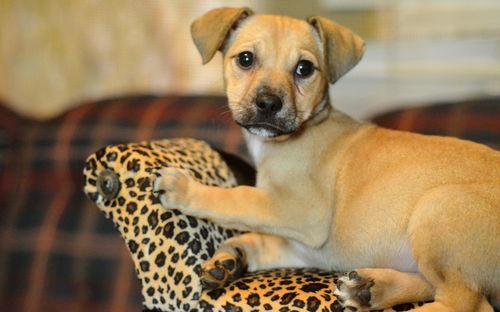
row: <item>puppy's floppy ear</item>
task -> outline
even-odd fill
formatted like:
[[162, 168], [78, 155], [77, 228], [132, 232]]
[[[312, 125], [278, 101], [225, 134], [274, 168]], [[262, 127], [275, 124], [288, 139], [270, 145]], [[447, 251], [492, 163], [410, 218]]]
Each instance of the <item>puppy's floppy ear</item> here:
[[363, 39], [347, 28], [323, 17], [317, 16], [312, 16], [306, 20], [315, 28], [319, 35], [323, 48], [325, 60], [328, 70], [328, 76], [330, 83], [333, 83], [346, 73], [358, 63], [364, 54], [365, 46]]
[[220, 8], [212, 10], [195, 20], [191, 25], [191, 34], [194, 42], [198, 50], [202, 57], [203, 64], [205, 64], [211, 60], [217, 51], [221, 49], [224, 42], [231, 28], [240, 20], [246, 17], [254, 14], [251, 9], [245, 7], [241, 8]]

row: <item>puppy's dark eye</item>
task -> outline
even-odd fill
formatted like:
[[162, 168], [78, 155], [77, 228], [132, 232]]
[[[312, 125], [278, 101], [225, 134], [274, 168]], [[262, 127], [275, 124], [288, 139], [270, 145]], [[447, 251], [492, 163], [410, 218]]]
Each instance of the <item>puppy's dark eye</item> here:
[[254, 55], [253, 53], [248, 51], [244, 51], [244, 52], [239, 53], [237, 57], [237, 62], [239, 66], [243, 69], [249, 69], [254, 63]]
[[296, 69], [295, 70], [295, 75], [300, 78], [306, 78], [310, 76], [311, 76], [315, 69], [313, 63], [309, 61], [305, 60], [301, 60], [297, 65]]

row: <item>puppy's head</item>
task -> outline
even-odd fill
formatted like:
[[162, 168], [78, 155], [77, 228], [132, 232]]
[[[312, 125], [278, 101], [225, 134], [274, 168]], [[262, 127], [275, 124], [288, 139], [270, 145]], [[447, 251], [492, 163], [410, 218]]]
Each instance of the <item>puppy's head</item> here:
[[221, 8], [210, 11], [193, 22], [191, 29], [194, 42], [200, 53], [204, 63], [210, 61], [217, 51], [222, 51], [224, 60], [224, 80], [230, 108], [237, 123], [254, 135], [270, 138], [291, 134], [299, 130], [303, 124], [329, 104], [328, 95], [328, 83], [333, 83], [358, 63], [364, 53], [364, 41], [348, 29], [322, 17], [312, 17], [305, 21], [282, 16], [254, 15], [249, 8]]

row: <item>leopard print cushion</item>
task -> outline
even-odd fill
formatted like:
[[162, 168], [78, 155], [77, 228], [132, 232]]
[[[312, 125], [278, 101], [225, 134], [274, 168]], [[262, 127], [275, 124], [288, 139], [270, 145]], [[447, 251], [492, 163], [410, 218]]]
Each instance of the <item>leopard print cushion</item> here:
[[[220, 155], [203, 142], [191, 139], [174, 139], [110, 146], [103, 148], [88, 158], [84, 171], [85, 183], [84, 192], [114, 224], [121, 234], [131, 254], [141, 286], [145, 309], [162, 311], [343, 311], [333, 294], [334, 284], [340, 274], [312, 269], [280, 269], [248, 273], [223, 289], [207, 292], [202, 292], [199, 275], [202, 263], [211, 257], [222, 242], [239, 232], [220, 227], [210, 222], [183, 215], [177, 210], [162, 207], [157, 196], [152, 193], [151, 172], [157, 167], [170, 166], [188, 170], [193, 178], [205, 184], [231, 188], [236, 185], [235, 177]], [[386, 311], [406, 311], [424, 303], [398, 305]]]

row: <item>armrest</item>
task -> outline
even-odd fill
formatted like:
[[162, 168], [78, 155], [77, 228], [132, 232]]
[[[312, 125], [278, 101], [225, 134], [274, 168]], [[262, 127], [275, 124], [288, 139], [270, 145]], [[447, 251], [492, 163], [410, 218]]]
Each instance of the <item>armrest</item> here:
[[85, 184], [84, 190], [87, 195], [104, 213], [106, 217], [111, 219], [123, 237], [132, 257], [141, 286], [144, 299], [143, 305], [148, 309], [171, 310], [192, 310], [198, 306], [201, 295], [199, 275], [203, 261], [209, 259], [221, 242], [234, 235], [235, 231], [224, 229], [207, 221], [183, 215], [179, 211], [165, 209], [151, 190], [150, 172], [153, 168], [163, 166], [177, 167], [189, 170], [194, 178], [203, 183], [228, 187], [236, 185], [236, 179], [219, 154], [213, 150], [205, 142], [189, 139], [176, 139], [134, 144], [118, 145], [105, 147], [89, 157], [84, 170]]

